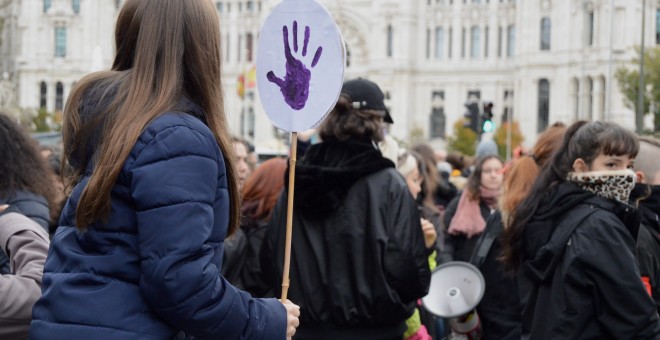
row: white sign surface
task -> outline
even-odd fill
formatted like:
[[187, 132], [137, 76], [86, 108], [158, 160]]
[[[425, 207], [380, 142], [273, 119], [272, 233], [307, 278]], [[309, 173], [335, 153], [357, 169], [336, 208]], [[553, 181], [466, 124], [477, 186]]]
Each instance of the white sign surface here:
[[262, 105], [272, 123], [280, 129], [291, 132], [300, 132], [318, 126], [334, 106], [341, 90], [345, 65], [345, 54], [344, 45], [338, 28], [328, 11], [315, 0], [284, 0], [276, 6], [263, 25], [259, 37], [256, 63], [257, 87]]

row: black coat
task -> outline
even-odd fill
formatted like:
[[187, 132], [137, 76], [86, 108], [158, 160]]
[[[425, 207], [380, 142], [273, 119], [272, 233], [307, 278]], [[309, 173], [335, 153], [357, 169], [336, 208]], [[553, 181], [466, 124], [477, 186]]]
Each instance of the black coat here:
[[541, 203], [540, 208], [526, 227], [523, 237], [524, 261], [519, 274], [519, 286], [523, 311], [523, 333], [531, 339], [658, 339], [660, 335], [660, 322], [655, 305], [642, 284], [634, 255], [635, 241], [639, 220], [631, 207], [599, 197], [582, 190], [572, 183], [563, 183], [549, 194], [549, 198]]
[[652, 296], [660, 312], [660, 186], [651, 186], [651, 195], [645, 199], [639, 202], [639, 209], [642, 214], [642, 222], [637, 240], [636, 256], [639, 264], [640, 274], [648, 279], [651, 287]]
[[[404, 179], [370, 142], [356, 141], [345, 142], [325, 141], [311, 147], [297, 168], [293, 229], [289, 298], [301, 307], [300, 326], [295, 334], [297, 339], [369, 339], [400, 338], [405, 330], [405, 320], [413, 313], [416, 300], [427, 294], [430, 281], [428, 259], [429, 251], [425, 247], [417, 205], [409, 191]], [[287, 199], [284, 192], [276, 205], [267, 233], [263, 261], [271, 264], [269, 276], [276, 295], [280, 296], [283, 265]]]
[[[470, 238], [463, 234], [452, 235], [447, 232], [449, 228], [451, 221], [455, 215], [460, 198], [460, 193], [449, 204], [446, 209], [443, 219], [445, 227], [445, 233], [444, 246], [440, 255], [440, 263], [445, 263], [451, 261], [463, 261], [468, 262], [479, 239], [478, 234]], [[491, 210], [487, 205], [480, 201], [479, 205], [481, 214], [484, 220], [486, 222], [491, 214]]]
[[477, 308], [478, 313], [482, 326], [482, 340], [519, 340], [521, 336], [521, 308], [517, 281], [515, 277], [506, 273], [502, 264], [498, 259], [501, 254], [502, 248], [501, 244], [502, 240], [503, 226], [501, 213], [497, 211], [488, 218], [485, 229], [479, 238], [470, 261], [481, 271], [485, 280], [485, 293]]

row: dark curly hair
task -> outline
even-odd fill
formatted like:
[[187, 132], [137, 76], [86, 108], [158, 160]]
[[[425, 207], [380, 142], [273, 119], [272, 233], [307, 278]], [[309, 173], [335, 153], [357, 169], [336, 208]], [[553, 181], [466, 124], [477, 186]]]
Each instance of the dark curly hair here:
[[48, 166], [46, 160], [41, 155], [37, 142], [19, 125], [6, 115], [0, 113], [0, 197], [10, 197], [19, 191], [25, 191], [45, 197], [49, 204], [52, 219], [56, 213], [56, 190], [52, 182], [52, 172]]

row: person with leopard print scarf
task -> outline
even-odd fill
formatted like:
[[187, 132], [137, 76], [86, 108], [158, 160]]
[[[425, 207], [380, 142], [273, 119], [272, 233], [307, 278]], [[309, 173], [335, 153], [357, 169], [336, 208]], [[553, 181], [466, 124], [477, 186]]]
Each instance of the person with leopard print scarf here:
[[629, 203], [629, 196], [635, 185], [634, 160], [639, 150], [639, 142], [635, 134], [611, 122], [581, 122], [574, 123], [567, 131], [561, 146], [536, 180], [529, 195], [514, 209], [504, 234], [502, 259], [510, 272], [517, 273], [522, 307], [522, 339], [660, 339], [660, 320], [654, 303], [642, 282], [635, 256], [635, 245], [642, 215]]

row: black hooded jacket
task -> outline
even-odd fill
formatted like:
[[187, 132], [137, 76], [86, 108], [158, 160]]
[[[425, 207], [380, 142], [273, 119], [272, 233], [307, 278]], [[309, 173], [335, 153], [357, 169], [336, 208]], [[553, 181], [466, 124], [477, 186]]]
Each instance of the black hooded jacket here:
[[[384, 158], [369, 140], [352, 140], [344, 142], [327, 140], [322, 143], [311, 146], [296, 168], [296, 182], [293, 227], [289, 298], [301, 307], [300, 326], [295, 334], [297, 339], [367, 339], [400, 338], [405, 330], [405, 320], [414, 312], [414, 302], [427, 293], [430, 280], [428, 260], [429, 251], [425, 247], [417, 206], [402, 176], [395, 170], [392, 162]], [[287, 199], [284, 192], [276, 206], [267, 233], [263, 261], [270, 263], [269, 281], [279, 297], [283, 265]]]
[[532, 339], [656, 339], [660, 337], [660, 323], [655, 305], [642, 284], [634, 256], [635, 240], [639, 223], [639, 214], [629, 206], [596, 196], [581, 189], [575, 184], [566, 182], [549, 191], [548, 199], [541, 203], [540, 209], [527, 226], [523, 235], [524, 261], [519, 274], [519, 286], [523, 311], [523, 334]]
[[660, 312], [660, 209], [660, 186], [649, 186], [637, 183], [635, 191], [645, 191], [639, 195], [646, 196], [646, 189], [650, 188], [650, 195], [639, 202], [639, 209], [642, 214], [642, 221], [637, 240], [637, 247], [636, 249], [640, 272], [642, 277], [647, 279], [650, 286], [653, 298]]

